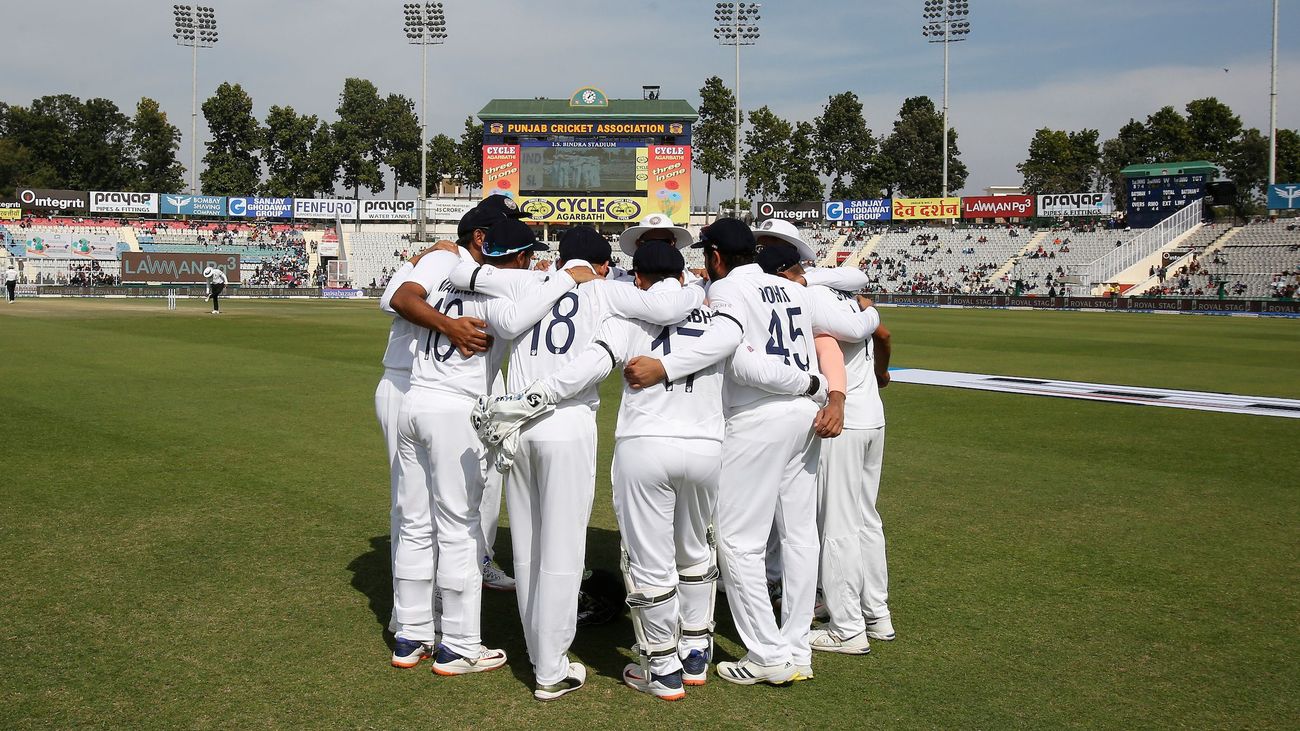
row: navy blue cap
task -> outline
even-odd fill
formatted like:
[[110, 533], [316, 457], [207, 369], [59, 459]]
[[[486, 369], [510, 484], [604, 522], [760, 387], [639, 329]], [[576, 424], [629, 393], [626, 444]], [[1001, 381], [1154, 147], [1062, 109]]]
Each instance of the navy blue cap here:
[[677, 275], [682, 273], [686, 264], [681, 253], [674, 244], [663, 241], [654, 240], [642, 243], [635, 251], [632, 261], [634, 271], [644, 274], [664, 274]]
[[755, 261], [767, 274], [776, 274], [782, 272], [801, 261], [800, 252], [793, 246], [779, 244], [775, 245], [765, 245], [757, 253]]
[[525, 218], [529, 215], [522, 210], [514, 199], [502, 194], [493, 194], [483, 199], [477, 207], [481, 210], [509, 218]]
[[567, 231], [560, 237], [558, 247], [559, 259], [566, 262], [577, 259], [584, 260], [593, 264], [601, 264], [609, 261], [612, 253], [612, 248], [608, 240], [592, 228], [587, 226], [575, 226]]
[[753, 232], [747, 224], [735, 218], [719, 218], [701, 231], [698, 242], [692, 245], [692, 248], [712, 248], [724, 254], [753, 254], [756, 249], [756, 242]]
[[505, 219], [488, 229], [483, 246], [483, 256], [494, 257], [506, 256], [526, 251], [548, 251], [547, 245], [537, 240], [533, 230], [526, 224], [516, 219]]

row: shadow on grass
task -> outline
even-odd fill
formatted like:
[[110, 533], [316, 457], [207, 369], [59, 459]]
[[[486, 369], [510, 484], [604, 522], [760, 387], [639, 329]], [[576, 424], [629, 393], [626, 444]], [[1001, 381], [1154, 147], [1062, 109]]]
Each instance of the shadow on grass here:
[[[570, 650], [572, 660], [583, 662], [595, 674], [621, 681], [623, 667], [632, 659], [631, 646], [634, 641], [632, 625], [625, 611], [608, 623], [579, 627]], [[514, 592], [484, 590], [482, 602], [482, 631], [485, 644], [505, 650], [510, 659], [509, 666], [514, 676], [531, 691], [534, 681]], [[392, 582], [389, 535], [369, 538], [369, 550], [354, 558], [347, 567], [353, 574], [350, 586], [367, 598], [369, 608], [374, 615], [377, 632], [389, 648], [393, 649], [393, 639], [387, 628], [392, 609]], [[592, 527], [587, 530], [587, 568], [603, 569], [618, 577], [619, 534], [615, 531]], [[510, 530], [503, 525], [498, 532], [496, 561], [504, 567], [512, 566]]]

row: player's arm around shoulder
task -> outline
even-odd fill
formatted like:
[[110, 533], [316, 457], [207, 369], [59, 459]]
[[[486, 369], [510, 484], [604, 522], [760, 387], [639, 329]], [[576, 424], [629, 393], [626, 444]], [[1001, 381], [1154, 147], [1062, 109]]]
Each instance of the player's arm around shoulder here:
[[686, 287], [674, 279], [663, 279], [646, 290], [624, 284], [599, 281], [588, 286], [602, 285], [599, 290], [607, 305], [607, 311], [612, 314], [663, 326], [678, 323], [703, 304], [704, 292], [700, 287]]
[[514, 339], [537, 323], [560, 298], [580, 284], [594, 280], [598, 276], [590, 268], [578, 267], [548, 274], [524, 288], [515, 299], [497, 298], [488, 301], [488, 321], [494, 332], [507, 339]]
[[451, 272], [449, 279], [456, 288], [493, 297], [504, 297], [510, 299], [518, 299], [529, 288], [541, 283], [550, 275], [546, 272], [529, 269], [503, 269], [487, 264], [482, 265], [469, 261], [461, 261]]
[[846, 342], [861, 342], [867, 339], [879, 324], [880, 320], [879, 315], [870, 300], [863, 297], [854, 298], [851, 304], [846, 305], [834, 291], [822, 286], [812, 286], [807, 288], [814, 334], [825, 334]]

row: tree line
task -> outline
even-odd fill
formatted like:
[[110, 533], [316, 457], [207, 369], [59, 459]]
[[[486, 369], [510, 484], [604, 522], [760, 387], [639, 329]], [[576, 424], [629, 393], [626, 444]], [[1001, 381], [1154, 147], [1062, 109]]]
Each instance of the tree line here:
[[[212, 195], [321, 196], [342, 188], [358, 198], [363, 187], [373, 195], [419, 185], [421, 132], [413, 101], [400, 93], [384, 94], [368, 79], [346, 78], [332, 122], [288, 107], [271, 105], [263, 121], [253, 115], [253, 100], [239, 84], [222, 83], [201, 106], [210, 133], [201, 164], [201, 192]], [[857, 94], [848, 91], [830, 96], [815, 120], [785, 120], [765, 105], [742, 115], [741, 170], [745, 196], [794, 201], [888, 197], [936, 197], [942, 193], [942, 115], [925, 95], [905, 99], [887, 134], [872, 132]], [[130, 118], [110, 100], [57, 95], [37, 98], [27, 107], [0, 104], [0, 194], [10, 195], [17, 186], [90, 190], [132, 190], [174, 193], [188, 189], [178, 155], [181, 135], [154, 99], [142, 98]], [[1213, 97], [1191, 101], [1182, 112], [1167, 105], [1140, 121], [1131, 118], [1113, 138], [1102, 141], [1098, 130], [1037, 129], [1018, 168], [1026, 193], [1110, 191], [1122, 207], [1126, 188], [1120, 170], [1134, 164], [1206, 159], [1214, 163], [1238, 186], [1239, 204], [1247, 209], [1261, 204], [1267, 175], [1269, 138], [1257, 129], [1247, 128], [1229, 107]], [[699, 119], [693, 130], [695, 165], [706, 176], [706, 200], [711, 200], [711, 183], [734, 178], [736, 96], [716, 75], [700, 88]], [[445, 179], [474, 189], [480, 185], [482, 126], [467, 116], [458, 137], [434, 134], [427, 150], [427, 182], [432, 191]], [[1300, 180], [1300, 133], [1278, 130], [1278, 181]], [[955, 129], [949, 128], [949, 191], [961, 190], [968, 178]]]
[[[382, 95], [370, 80], [348, 78], [341, 93], [333, 122], [283, 106], [271, 106], [263, 121], [254, 117], [252, 97], [238, 84], [223, 83], [200, 106], [211, 137], [204, 145], [199, 181], [200, 193], [211, 195], [258, 195], [307, 198], [333, 194], [340, 185], [358, 198], [362, 187], [375, 195], [404, 186], [420, 186], [420, 126], [413, 101], [401, 94]], [[0, 194], [11, 195], [17, 187], [63, 188], [81, 190], [131, 190], [166, 193], [187, 191], [184, 166], [178, 161], [181, 133], [154, 99], [142, 98], [133, 117], [126, 117], [111, 100], [58, 95], [37, 98], [27, 107], [0, 104]], [[482, 126], [467, 116], [459, 139], [441, 133], [430, 138], [426, 164], [429, 189], [435, 191], [443, 179], [476, 188], [480, 183]]]

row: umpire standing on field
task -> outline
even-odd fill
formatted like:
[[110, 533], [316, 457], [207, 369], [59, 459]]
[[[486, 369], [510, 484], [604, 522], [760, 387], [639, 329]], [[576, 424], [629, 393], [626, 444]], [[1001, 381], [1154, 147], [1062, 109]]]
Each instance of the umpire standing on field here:
[[15, 292], [19, 274], [13, 263], [10, 263], [6, 269], [4, 279], [8, 303], [13, 303], [15, 300]]
[[209, 290], [209, 298], [212, 300], [213, 306], [212, 314], [220, 314], [219, 298], [224, 289], [227, 279], [225, 272], [219, 267], [209, 266], [204, 270], [203, 275], [207, 279]]

